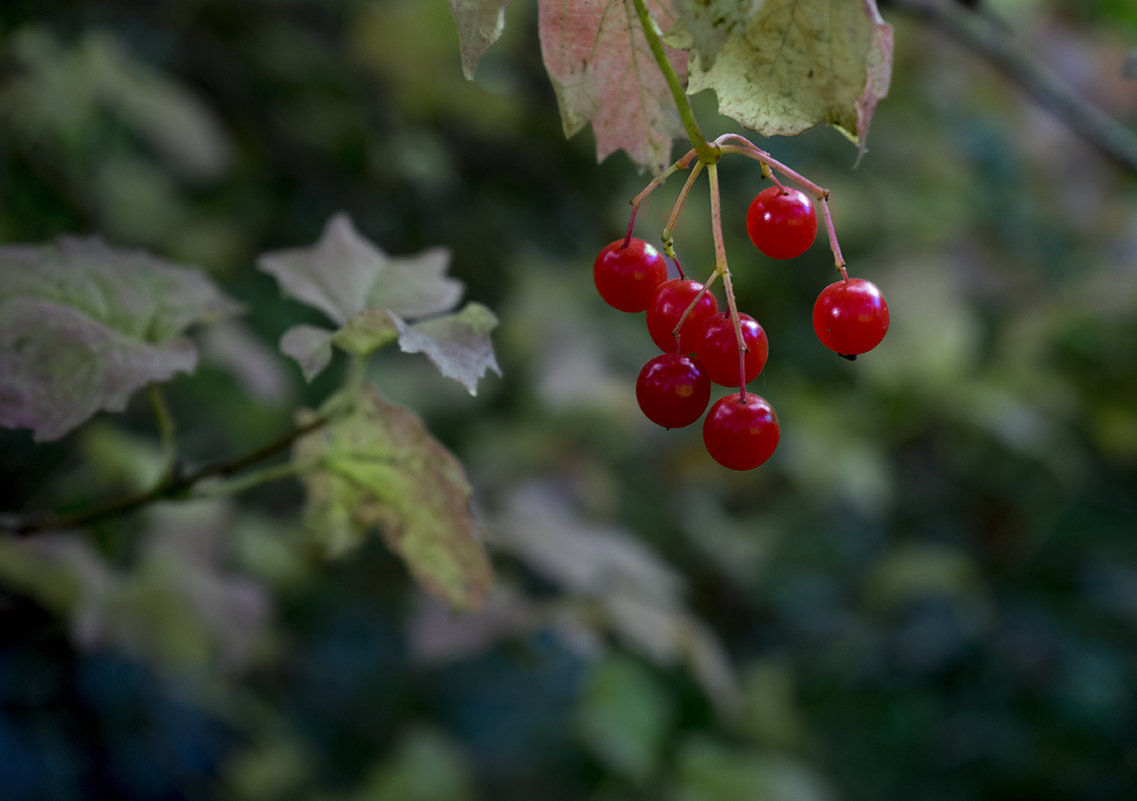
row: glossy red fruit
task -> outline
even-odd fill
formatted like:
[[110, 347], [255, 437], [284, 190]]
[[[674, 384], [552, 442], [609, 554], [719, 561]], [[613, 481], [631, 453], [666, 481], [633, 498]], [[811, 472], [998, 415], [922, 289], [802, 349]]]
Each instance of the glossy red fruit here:
[[648, 419], [665, 428], [677, 428], [687, 426], [697, 421], [706, 408], [710, 397], [710, 383], [695, 360], [688, 355], [676, 353], [665, 353], [650, 360], [642, 369], [636, 383], [636, 395], [641, 409]]
[[[711, 381], [722, 386], [740, 387], [740, 364], [737, 337], [728, 313], [721, 313], [707, 319], [700, 328], [694, 350], [696, 358]], [[761, 372], [768, 358], [768, 338], [762, 326], [746, 313], [740, 313], [743, 340], [747, 349], [744, 360], [745, 368], [745, 383], [751, 381]]]
[[646, 310], [646, 324], [652, 339], [663, 352], [681, 352], [688, 353], [693, 351], [702, 322], [718, 312], [717, 298], [710, 292], [704, 293], [683, 321], [678, 343], [673, 332], [681, 317], [705, 285], [697, 281], [684, 279], [671, 279], [659, 284], [652, 296]]
[[813, 307], [813, 327], [822, 344], [840, 355], [851, 358], [870, 350], [880, 343], [888, 330], [889, 322], [888, 305], [878, 287], [864, 279], [852, 278], [840, 280], [829, 285], [819, 295]]
[[657, 286], [667, 278], [667, 268], [665, 260], [655, 247], [641, 239], [633, 238], [625, 245], [625, 239], [616, 240], [601, 250], [594, 263], [594, 281], [600, 295], [610, 305], [618, 310], [632, 313], [644, 311]]
[[752, 202], [747, 212], [746, 225], [751, 241], [763, 253], [771, 258], [782, 259], [793, 258], [802, 254], [812, 245], [817, 233], [817, 219], [813, 204], [808, 195], [797, 189], [772, 186], [759, 193]]
[[774, 452], [780, 439], [780, 427], [773, 407], [763, 397], [747, 392], [744, 399], [736, 392], [717, 400], [708, 412], [703, 425], [703, 437], [705, 446], [710, 456], [717, 462], [725, 467], [736, 470], [750, 470], [766, 462]]

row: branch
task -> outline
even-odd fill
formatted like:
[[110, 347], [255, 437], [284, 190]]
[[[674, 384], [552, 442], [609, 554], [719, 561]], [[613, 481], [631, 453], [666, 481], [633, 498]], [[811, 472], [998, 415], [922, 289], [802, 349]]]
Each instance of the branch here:
[[331, 418], [327, 415], [321, 415], [274, 440], [241, 456], [209, 464], [189, 473], [168, 476], [149, 490], [77, 512], [34, 519], [0, 522], [0, 527], [9, 529], [13, 534], [24, 536], [43, 531], [86, 527], [94, 523], [129, 514], [156, 501], [183, 496], [204, 480], [231, 476], [286, 449], [298, 438], [327, 424]]
[[692, 145], [696, 151], [701, 162], [708, 165], [717, 162], [719, 154], [717, 148], [709, 144], [700, 130], [684, 89], [679, 79], [666, 56], [655, 22], [651, 17], [643, 0], [633, 0], [633, 4], [639, 18], [644, 35], [660, 70], [672, 94], [676, 107]]
[[1137, 135], [1088, 102], [1074, 89], [1053, 72], [1037, 62], [1008, 38], [1004, 29], [990, 20], [955, 3], [938, 3], [933, 0], [879, 0], [879, 5], [904, 13], [940, 31], [984, 58], [1025, 92], [1067, 125], [1101, 153], [1129, 172], [1137, 174]]

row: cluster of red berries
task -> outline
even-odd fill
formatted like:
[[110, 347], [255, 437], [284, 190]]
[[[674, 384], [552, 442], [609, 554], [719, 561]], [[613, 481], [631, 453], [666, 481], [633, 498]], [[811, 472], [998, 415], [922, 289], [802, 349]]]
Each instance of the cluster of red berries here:
[[[769, 343], [763, 327], [751, 316], [737, 311], [737, 326], [730, 311], [720, 311], [718, 301], [703, 283], [682, 277], [669, 279], [665, 257], [653, 246], [629, 235], [606, 246], [594, 261], [594, 281], [601, 296], [612, 308], [631, 313], [646, 312], [646, 325], [653, 342], [664, 352], [645, 363], [636, 382], [636, 397], [645, 417], [668, 429], [689, 426], [702, 417], [710, 401], [712, 383], [740, 390], [716, 400], [705, 417], [702, 433], [707, 452], [723, 466], [737, 470], [754, 469], [768, 460], [778, 445], [780, 429], [776, 413], [767, 400], [744, 389], [765, 367]], [[888, 308], [879, 290], [867, 280], [844, 278], [823, 289], [813, 309], [813, 327], [824, 346], [848, 358], [868, 351], [881, 341], [888, 327]], [[799, 190], [775, 186], [760, 192], [749, 208], [746, 221], [748, 234], [757, 248], [771, 258], [786, 259], [802, 255], [816, 238], [817, 220], [811, 199]]]

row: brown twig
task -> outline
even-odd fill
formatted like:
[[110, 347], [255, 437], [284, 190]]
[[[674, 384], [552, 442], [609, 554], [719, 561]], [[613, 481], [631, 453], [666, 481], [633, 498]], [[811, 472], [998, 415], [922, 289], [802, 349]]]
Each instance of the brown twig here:
[[0, 523], [0, 530], [5, 529], [18, 536], [25, 536], [44, 531], [80, 528], [105, 520], [126, 515], [157, 501], [183, 496], [204, 480], [231, 476], [288, 448], [296, 439], [329, 423], [329, 417], [322, 415], [243, 455], [209, 464], [188, 473], [171, 475], [150, 489], [140, 493], [76, 512]]

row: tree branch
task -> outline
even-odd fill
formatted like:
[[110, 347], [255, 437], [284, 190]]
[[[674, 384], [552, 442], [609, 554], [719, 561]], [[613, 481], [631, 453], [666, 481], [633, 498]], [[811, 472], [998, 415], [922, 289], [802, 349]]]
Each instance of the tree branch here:
[[924, 23], [957, 41], [985, 59], [1026, 93], [1066, 124], [1103, 155], [1133, 174], [1137, 174], [1137, 135], [1091, 104], [1056, 74], [1034, 60], [1008, 37], [1005, 29], [986, 17], [968, 10], [956, 3], [945, 3], [932, 0], [879, 0], [879, 6], [896, 10]]
[[43, 531], [84, 527], [100, 521], [126, 515], [157, 501], [183, 496], [205, 479], [231, 476], [288, 448], [296, 439], [327, 424], [331, 418], [326, 415], [321, 415], [274, 440], [243, 455], [230, 459], [211, 463], [189, 473], [167, 476], [152, 488], [138, 494], [72, 513], [24, 520], [0, 521], [0, 528], [8, 528], [12, 534], [24, 536]]

